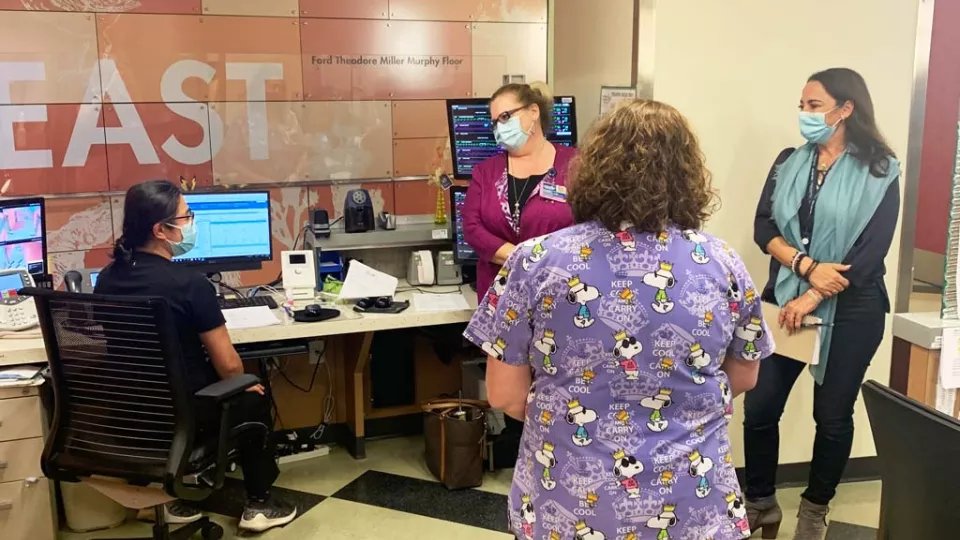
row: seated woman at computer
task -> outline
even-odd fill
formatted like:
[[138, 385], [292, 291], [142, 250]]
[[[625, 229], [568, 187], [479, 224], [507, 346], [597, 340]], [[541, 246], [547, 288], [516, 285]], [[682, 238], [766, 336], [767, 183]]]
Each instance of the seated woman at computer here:
[[[568, 200], [578, 225], [553, 233], [548, 239], [523, 242], [505, 263], [503, 291], [493, 313], [483, 301], [464, 335], [488, 353], [486, 384], [490, 403], [512, 417], [526, 421], [509, 499], [509, 526], [519, 539], [611, 539], [617, 538], [734, 540], [750, 537], [750, 528], [732, 459], [728, 426], [733, 397], [755, 386], [760, 360], [774, 352], [757, 295], [746, 294], [728, 303], [727, 289], [755, 290], [743, 261], [723, 240], [699, 231], [716, 205], [700, 145], [684, 117], [674, 108], [654, 101], [636, 100], [604, 116], [586, 138]], [[546, 252], [539, 260], [525, 265], [538, 245]]]
[[[552, 97], [546, 85], [506, 84], [493, 94], [490, 105], [496, 140], [507, 152], [488, 158], [474, 168], [462, 213], [465, 241], [477, 252], [477, 291], [481, 299], [489, 295], [488, 305], [495, 306], [501, 290], [494, 281], [503, 282], [498, 276], [501, 266], [517, 244], [532, 238], [543, 236], [573, 224], [573, 218], [566, 200], [566, 183], [569, 164], [576, 153], [576, 149], [550, 143], [545, 136], [549, 129], [552, 116]], [[520, 422], [508, 418], [502, 440], [518, 440], [523, 427]], [[510, 452], [503, 452], [504, 459], [494, 460], [509, 467], [516, 455], [516, 447]], [[529, 258], [536, 260], [543, 252], [532, 252]]]
[[[113, 261], [100, 274], [94, 291], [99, 294], [164, 297], [170, 306], [177, 323], [187, 379], [193, 392], [217, 381], [243, 374], [243, 365], [231, 342], [212, 286], [202, 274], [172, 262], [171, 258], [192, 250], [197, 238], [193, 217], [178, 186], [166, 181], [149, 181], [132, 186], [126, 194], [121, 238], [115, 244]], [[289, 523], [296, 517], [297, 509], [270, 498], [269, 490], [279, 473], [272, 444], [263, 444], [262, 437], [240, 441], [238, 447], [247, 497], [240, 523], [240, 529], [257, 532]], [[269, 403], [259, 385], [250, 389], [231, 410], [236, 423], [259, 422], [272, 427]], [[180, 502], [167, 504], [165, 511], [168, 524], [188, 523], [200, 518], [200, 513]], [[218, 432], [220, 419], [208, 417], [199, 407], [197, 423], [201, 432]]]

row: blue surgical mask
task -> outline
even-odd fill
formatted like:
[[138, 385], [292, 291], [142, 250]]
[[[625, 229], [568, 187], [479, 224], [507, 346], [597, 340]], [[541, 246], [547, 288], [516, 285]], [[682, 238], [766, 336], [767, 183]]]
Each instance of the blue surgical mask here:
[[170, 226], [179, 229], [182, 234], [182, 240], [178, 242], [167, 240], [172, 249], [174, 257], [181, 256], [192, 250], [195, 246], [197, 240], [198, 232], [195, 223], [192, 219], [187, 225], [181, 226], [170, 224]]
[[516, 151], [523, 147], [529, 139], [529, 135], [522, 127], [518, 116], [514, 116], [504, 123], [497, 123], [494, 133], [496, 142], [508, 151]]
[[[826, 124], [826, 113], [820, 112], [811, 112], [801, 111], [799, 114], [799, 125], [801, 134], [808, 142], [816, 144], [824, 144], [832, 137], [835, 132], [837, 127], [843, 119], [842, 116], [833, 126]], [[832, 112], [836, 107], [826, 112]]]

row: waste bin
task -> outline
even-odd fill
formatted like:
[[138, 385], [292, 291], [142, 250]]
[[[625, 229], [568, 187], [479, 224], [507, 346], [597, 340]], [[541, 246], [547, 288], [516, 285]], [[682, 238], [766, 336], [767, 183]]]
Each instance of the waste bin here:
[[127, 511], [124, 507], [92, 488], [80, 483], [61, 482], [60, 485], [67, 527], [72, 531], [79, 532], [86, 532], [115, 527], [123, 523], [127, 515]]

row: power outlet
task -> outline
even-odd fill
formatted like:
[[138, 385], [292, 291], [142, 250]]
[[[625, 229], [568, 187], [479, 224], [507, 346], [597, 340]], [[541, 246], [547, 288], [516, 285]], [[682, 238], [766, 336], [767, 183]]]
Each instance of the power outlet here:
[[325, 362], [325, 356], [323, 353], [325, 349], [325, 342], [321, 340], [310, 341], [309, 348], [309, 365], [314, 365]]

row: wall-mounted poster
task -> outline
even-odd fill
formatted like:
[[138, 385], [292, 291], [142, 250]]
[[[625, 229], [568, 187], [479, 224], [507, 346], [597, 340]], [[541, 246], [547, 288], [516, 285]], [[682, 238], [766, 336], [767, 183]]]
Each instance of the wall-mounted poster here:
[[637, 89], [634, 87], [621, 87], [601, 86], [600, 116], [604, 115], [615, 108], [618, 104], [624, 101], [632, 100], [637, 98]]

